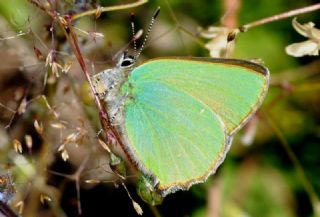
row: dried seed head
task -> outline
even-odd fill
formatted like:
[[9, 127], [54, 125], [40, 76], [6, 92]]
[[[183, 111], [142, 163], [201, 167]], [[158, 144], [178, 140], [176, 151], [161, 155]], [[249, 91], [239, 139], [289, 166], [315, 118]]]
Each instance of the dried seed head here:
[[22, 154], [23, 148], [22, 150], [22, 145], [20, 141], [16, 139], [13, 140], [13, 145], [15, 152]]
[[63, 144], [59, 146], [58, 151], [58, 152], [62, 152], [65, 148], [65, 145]]
[[66, 149], [63, 149], [62, 153], [61, 151], [61, 156], [64, 161], [66, 161], [70, 158], [69, 157], [68, 153]]
[[67, 73], [70, 69], [73, 63], [72, 61], [68, 61], [68, 62], [64, 64], [62, 68], [61, 67], [62, 72]]
[[95, 18], [98, 19], [102, 13], [102, 9], [99, 5], [96, 9], [95, 14]]
[[85, 180], [85, 183], [92, 184], [97, 184], [101, 183], [101, 181], [93, 179], [89, 179], [91, 180]]
[[32, 137], [29, 135], [25, 135], [25, 140], [26, 146], [29, 148], [27, 149], [32, 149], [33, 143]]
[[34, 46], [33, 49], [34, 47], [34, 52], [38, 60], [43, 60], [44, 58], [43, 54], [42, 53], [38, 48]]
[[64, 25], [66, 29], [68, 25], [68, 24], [67, 20], [63, 17], [61, 16], [58, 17], [59, 21], [63, 24], [61, 25]]
[[111, 153], [111, 151], [108, 146], [105, 142], [99, 139], [98, 140], [98, 141], [102, 148], [104, 149], [109, 153]]
[[18, 209], [18, 213], [21, 215], [23, 213], [24, 207], [24, 201], [21, 200], [15, 204], [14, 207]]
[[141, 207], [138, 203], [133, 200], [132, 199], [133, 206], [138, 215], [142, 215], [143, 213], [143, 211]]
[[45, 66], [52, 66], [53, 58], [54, 60], [53, 56], [55, 52], [53, 51], [55, 50], [51, 50], [48, 54], [46, 58], [46, 61]]
[[51, 125], [51, 127], [58, 129], [66, 129], [66, 126], [63, 124], [59, 122], [57, 123], [53, 123], [49, 124]]
[[61, 68], [62, 68], [62, 66], [56, 62], [52, 62], [51, 69], [53, 73], [55, 76], [55, 77], [59, 78], [60, 77], [58, 69]]
[[38, 124], [40, 123], [36, 120], [34, 122], [34, 126], [38, 134], [42, 135], [43, 133], [43, 127], [42, 123]]
[[24, 112], [25, 114], [27, 103], [26, 97], [24, 97], [21, 102], [18, 108], [18, 110], [17, 110], [19, 115], [23, 114]]

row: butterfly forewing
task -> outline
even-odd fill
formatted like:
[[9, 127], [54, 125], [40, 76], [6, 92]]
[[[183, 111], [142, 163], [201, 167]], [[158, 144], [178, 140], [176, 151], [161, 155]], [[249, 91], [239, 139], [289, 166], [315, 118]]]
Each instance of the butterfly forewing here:
[[217, 115], [221, 117], [227, 128], [228, 135], [230, 135], [237, 131], [258, 108], [265, 96], [268, 88], [269, 76], [268, 72], [264, 67], [250, 62], [238, 60], [226, 59], [224, 61], [220, 59], [209, 59], [204, 61], [197, 58], [189, 59], [181, 59], [169, 58], [167, 59], [158, 59], [147, 62], [134, 70], [130, 78], [130, 82], [151, 82], [149, 81], [159, 82], [175, 88], [179, 91], [182, 91], [211, 108]]
[[158, 188], [162, 191], [164, 195], [178, 189], [187, 189], [192, 183], [202, 182], [217, 168], [224, 158], [233, 134], [253, 115], [262, 101], [266, 93], [268, 85], [268, 71], [263, 67], [246, 61], [230, 60], [212, 60], [164, 58], [149, 61], [134, 69], [130, 75], [128, 81], [130, 88], [127, 89], [131, 96], [124, 107], [125, 119], [123, 131], [126, 135], [129, 153], [143, 172], [152, 176], [158, 184]]

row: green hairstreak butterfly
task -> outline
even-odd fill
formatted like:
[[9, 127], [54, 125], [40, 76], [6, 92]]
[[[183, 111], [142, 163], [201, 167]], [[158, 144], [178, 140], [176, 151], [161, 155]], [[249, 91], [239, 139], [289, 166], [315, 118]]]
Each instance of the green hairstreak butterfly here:
[[218, 167], [222, 163], [231, 144], [233, 136], [256, 112], [266, 95], [269, 83], [269, 73], [266, 68], [253, 62], [235, 59], [226, 59], [169, 57], [152, 59], [132, 69], [136, 58], [123, 53], [115, 68], [108, 69], [93, 76], [93, 83], [98, 93], [103, 94], [107, 105], [111, 123], [115, 125], [125, 144], [125, 152], [144, 176], [149, 178], [152, 187], [163, 196], [180, 189], [187, 189], [195, 183], [204, 182], [210, 174], [214, 173]]

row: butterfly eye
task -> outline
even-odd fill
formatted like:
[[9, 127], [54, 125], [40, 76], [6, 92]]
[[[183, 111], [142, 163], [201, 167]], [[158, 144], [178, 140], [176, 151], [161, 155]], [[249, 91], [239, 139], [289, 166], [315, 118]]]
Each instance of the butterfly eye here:
[[121, 67], [126, 68], [132, 66], [134, 63], [134, 57], [132, 56], [128, 56], [124, 59], [123, 60], [120, 65]]

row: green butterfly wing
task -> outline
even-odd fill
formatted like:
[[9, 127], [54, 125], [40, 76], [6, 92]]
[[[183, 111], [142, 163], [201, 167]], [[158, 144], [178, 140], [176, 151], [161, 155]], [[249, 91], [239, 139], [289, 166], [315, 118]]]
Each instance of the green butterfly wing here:
[[233, 134], [254, 114], [265, 96], [268, 88], [269, 75], [267, 69], [259, 65], [246, 61], [222, 59], [195, 59], [164, 58], [149, 61], [134, 69], [129, 77], [127, 85], [123, 85], [123, 91], [128, 91], [132, 97], [125, 103], [125, 120], [123, 132], [127, 145], [127, 152], [143, 173], [152, 176], [159, 190], [165, 195], [178, 189], [188, 189], [193, 183], [203, 182], [223, 161], [232, 139]]

